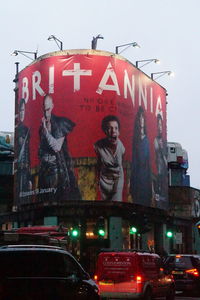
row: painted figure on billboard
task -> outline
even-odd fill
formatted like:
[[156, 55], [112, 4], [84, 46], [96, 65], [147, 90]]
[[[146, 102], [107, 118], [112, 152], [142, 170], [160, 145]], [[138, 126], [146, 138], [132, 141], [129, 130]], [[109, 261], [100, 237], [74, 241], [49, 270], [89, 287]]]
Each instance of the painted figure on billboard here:
[[106, 137], [97, 141], [94, 146], [98, 161], [97, 165], [99, 181], [99, 185], [101, 196], [101, 200], [116, 201], [122, 201], [122, 194], [124, 182], [124, 176], [122, 163], [125, 150], [124, 146], [119, 138], [120, 130], [120, 122], [117, 117], [112, 115], [107, 115], [102, 121], [101, 127], [106, 136]]
[[142, 205], [151, 206], [152, 192], [152, 182], [151, 175], [150, 158], [150, 154], [149, 141], [147, 136], [146, 121], [144, 109], [140, 106], [136, 115], [134, 127], [134, 132], [132, 148], [132, 163], [131, 170], [130, 187], [130, 191], [134, 202]]
[[30, 128], [28, 128], [24, 125], [25, 111], [25, 100], [22, 98], [19, 103], [19, 123], [17, 129], [17, 160], [18, 188], [18, 194], [19, 198], [21, 193], [29, 191], [32, 187], [30, 169], [30, 150], [29, 146], [30, 142]]
[[44, 98], [43, 105], [43, 111], [44, 115], [41, 121], [41, 125], [39, 129], [40, 142], [39, 151], [40, 168], [39, 171], [39, 186], [40, 190], [45, 189], [51, 193], [47, 194], [47, 198], [51, 200], [53, 199], [66, 200], [80, 200], [81, 196], [78, 188], [73, 169], [72, 160], [68, 150], [67, 141], [66, 135], [73, 130], [75, 125], [72, 121], [65, 117], [57, 116], [51, 113], [54, 107], [53, 99], [51, 95], [47, 94]]
[[157, 172], [156, 181], [154, 189], [156, 195], [157, 195], [156, 199], [157, 201], [161, 200], [166, 200], [168, 182], [167, 181], [167, 144], [165, 140], [164, 142], [163, 135], [163, 122], [161, 114], [157, 114], [157, 135], [154, 141], [154, 145], [156, 157], [156, 162]]

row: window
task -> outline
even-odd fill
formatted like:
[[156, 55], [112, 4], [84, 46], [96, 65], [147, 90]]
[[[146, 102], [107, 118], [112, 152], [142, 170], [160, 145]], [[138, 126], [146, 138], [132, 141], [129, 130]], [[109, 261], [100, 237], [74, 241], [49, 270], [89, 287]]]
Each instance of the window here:
[[175, 147], [170, 147], [170, 153], [175, 153], [176, 151]]
[[172, 266], [170, 267], [182, 268], [186, 269], [194, 267], [193, 266], [191, 260], [191, 258], [189, 257], [179, 256], [181, 257], [169, 257], [169, 259], [167, 259], [166, 264], [167, 265]]
[[10, 252], [5, 252], [0, 254], [0, 259], [1, 269], [2, 275], [13, 276], [27, 277], [31, 276], [38, 277], [42, 276], [47, 277], [64, 277], [65, 275], [64, 261], [63, 254], [54, 252], [42, 251], [19, 251], [15, 252], [14, 251]]
[[71, 257], [67, 255], [64, 256], [65, 273], [66, 275], [64, 276], [69, 276], [73, 275], [80, 276], [82, 270], [81, 269], [74, 259]]

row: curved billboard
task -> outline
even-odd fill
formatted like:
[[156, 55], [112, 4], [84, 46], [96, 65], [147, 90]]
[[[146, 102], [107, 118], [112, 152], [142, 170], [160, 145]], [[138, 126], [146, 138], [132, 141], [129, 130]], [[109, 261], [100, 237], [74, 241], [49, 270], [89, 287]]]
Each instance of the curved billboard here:
[[167, 208], [167, 185], [166, 116], [166, 90], [122, 57], [109, 52], [90, 50], [71, 50], [46, 54], [39, 58], [19, 73], [18, 108], [18, 119], [16, 129], [16, 149], [17, 157], [15, 200], [17, 206], [40, 201], [60, 202], [82, 200], [122, 201], [135, 203], [151, 207]]

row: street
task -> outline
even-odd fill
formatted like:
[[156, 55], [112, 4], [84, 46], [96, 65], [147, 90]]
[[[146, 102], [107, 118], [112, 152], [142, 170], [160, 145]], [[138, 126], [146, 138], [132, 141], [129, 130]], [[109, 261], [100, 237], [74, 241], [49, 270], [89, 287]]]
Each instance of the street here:
[[182, 294], [180, 293], [182, 292], [176, 292], [176, 296], [175, 299], [178, 300], [197, 300], [198, 299], [199, 300], [200, 298], [200, 297], [194, 296], [196, 297], [192, 296], [187, 296], [186, 298], [186, 295]]
[[[193, 297], [187, 296], [187, 297], [184, 295], [176, 295], [175, 300], [199, 300], [200, 298], [200, 297]], [[166, 298], [161, 297], [159, 298], [156, 299], [158, 300], [163, 300]]]
[[198, 297], [187, 297], [183, 296], [179, 296], [174, 299], [179, 300], [196, 300], [200, 298]]
[[[181, 295], [176, 295], [175, 300], [199, 300], [200, 298], [200, 297], [193, 297], [187, 296], [187, 297], [183, 295], [179, 294]], [[166, 299], [163, 297], [159, 297], [161, 298], [156, 298], [156, 300], [162, 300]], [[111, 299], [114, 300], [118, 300], [116, 299]]]

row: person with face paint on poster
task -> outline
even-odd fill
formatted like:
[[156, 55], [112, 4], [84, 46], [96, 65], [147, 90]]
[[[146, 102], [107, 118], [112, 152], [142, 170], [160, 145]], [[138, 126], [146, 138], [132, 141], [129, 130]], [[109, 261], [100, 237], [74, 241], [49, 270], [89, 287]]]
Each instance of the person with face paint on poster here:
[[124, 176], [122, 163], [125, 150], [124, 146], [119, 138], [120, 130], [120, 122], [117, 117], [112, 115], [107, 115], [102, 121], [102, 129], [106, 136], [105, 138], [99, 140], [94, 144], [94, 148], [97, 156], [97, 168], [99, 180], [99, 185], [101, 196], [101, 200], [116, 201], [122, 201], [122, 196], [124, 181]]
[[[75, 126], [73, 122], [67, 118], [54, 115], [52, 111], [54, 107], [53, 99], [51, 95], [47, 94], [44, 98], [43, 103], [43, 110], [44, 116], [42, 117], [41, 124], [39, 131], [40, 140], [39, 153], [38, 153], [40, 161], [39, 176], [39, 187], [41, 193], [41, 189], [45, 189], [47, 191], [46, 195], [45, 193], [40, 197], [47, 199], [52, 200], [56, 199], [60, 201], [71, 200], [81, 200], [81, 195], [78, 188], [73, 169], [72, 160], [68, 150], [67, 139], [67, 134], [71, 132]], [[50, 194], [47, 192], [50, 191]]]

